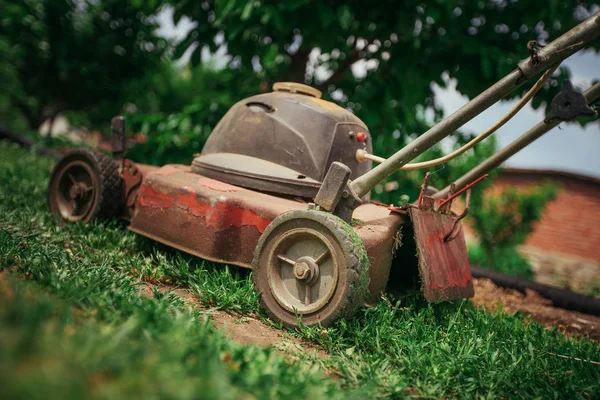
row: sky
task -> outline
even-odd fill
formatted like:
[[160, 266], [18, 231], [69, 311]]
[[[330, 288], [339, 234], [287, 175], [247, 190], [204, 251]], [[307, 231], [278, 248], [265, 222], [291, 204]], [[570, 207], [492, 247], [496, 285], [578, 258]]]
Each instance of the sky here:
[[[508, 160], [504, 165], [519, 168], [551, 169], [572, 172], [595, 177], [600, 177], [600, 122], [588, 123], [583, 129], [578, 123], [564, 123], [553, 129]], [[594, 79], [600, 80], [600, 56], [590, 51], [577, 53], [562, 63], [571, 69], [572, 81], [576, 88], [583, 91], [591, 85]], [[499, 147], [504, 147], [543, 120], [545, 115], [543, 109], [533, 110], [528, 104], [512, 119], [495, 133]], [[518, 100], [499, 102], [465, 125], [462, 130], [466, 132], [478, 133], [482, 132], [498, 120], [514, 106]], [[446, 116], [458, 109], [468, 102], [467, 98], [455, 90], [456, 82], [452, 82], [448, 89], [441, 89], [435, 85], [436, 100], [443, 109]]]
[[[563, 123], [543, 136], [504, 163], [506, 167], [560, 170], [600, 178], [600, 122], [588, 123], [584, 128], [575, 123]], [[562, 63], [570, 69], [574, 86], [582, 91], [588, 88], [594, 80], [600, 80], [600, 56], [591, 51], [577, 53]], [[500, 148], [504, 147], [541, 121], [545, 115], [541, 108], [535, 111], [528, 104], [512, 119], [494, 134]], [[516, 104], [517, 100], [498, 103], [462, 127], [462, 132], [480, 133], [496, 122]], [[468, 102], [468, 98], [455, 90], [456, 82], [451, 81], [447, 88], [443, 89], [434, 84], [433, 88], [438, 105], [442, 107], [446, 117]], [[172, 9], [166, 9], [157, 16], [160, 24], [159, 34], [176, 40], [184, 38], [193, 25], [187, 18], [182, 19], [176, 27], [172, 22]], [[189, 59], [189, 52], [183, 57]]]

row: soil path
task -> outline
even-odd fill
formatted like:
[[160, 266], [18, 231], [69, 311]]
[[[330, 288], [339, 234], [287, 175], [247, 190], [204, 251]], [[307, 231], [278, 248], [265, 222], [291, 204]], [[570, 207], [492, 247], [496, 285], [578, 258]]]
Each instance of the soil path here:
[[472, 300], [476, 306], [482, 306], [491, 310], [495, 310], [502, 306], [503, 311], [507, 313], [514, 313], [519, 311], [552, 330], [555, 325], [560, 333], [568, 336], [575, 335], [589, 338], [600, 343], [600, 317], [554, 307], [551, 305], [551, 301], [541, 296], [536, 291], [527, 291], [526, 295], [515, 290], [498, 287], [490, 279], [474, 279], [475, 295]]
[[[319, 348], [313, 343], [293, 336], [287, 331], [270, 326], [258, 319], [231, 312], [221, 310], [207, 309], [192, 292], [173, 286], [161, 284], [158, 289], [163, 292], [172, 292], [179, 296], [187, 303], [192, 305], [200, 310], [207, 311], [210, 315], [211, 320], [217, 328], [223, 330], [226, 336], [244, 345], [251, 344], [257, 345], [265, 347], [272, 346], [279, 351], [283, 352], [287, 357], [294, 358], [294, 355], [300, 351], [307, 352], [318, 358], [328, 357], [327, 353]], [[141, 294], [148, 297], [153, 297], [153, 293], [155, 285], [149, 283], [145, 283], [141, 286]]]
[[[600, 343], [600, 317], [580, 313], [552, 307], [550, 300], [541, 297], [537, 292], [529, 291], [525, 294], [509, 289], [500, 288], [489, 279], [474, 279], [475, 295], [472, 300], [475, 305], [494, 311], [501, 307], [504, 313], [514, 313], [519, 311], [552, 330], [555, 326], [563, 335], [585, 337]], [[220, 310], [208, 310], [190, 291], [172, 286], [161, 284], [158, 289], [163, 292], [170, 291], [179, 296], [186, 302], [201, 310], [208, 312], [212, 322], [230, 338], [242, 344], [252, 344], [265, 347], [272, 346], [291, 360], [295, 359], [294, 355], [300, 352], [312, 354], [316, 360], [328, 357], [327, 353], [320, 349], [313, 343], [293, 336], [288, 332], [268, 325], [258, 319]], [[156, 286], [150, 283], [145, 283], [140, 286], [141, 294], [148, 297], [154, 297], [153, 292]], [[7, 275], [5, 270], [0, 269], [0, 290], [10, 290], [9, 286], [2, 284]]]
[[[503, 312], [510, 313], [521, 312], [534, 320], [550, 329], [557, 327], [558, 331], [567, 336], [575, 335], [589, 338], [600, 343], [600, 317], [580, 313], [553, 307], [551, 301], [540, 296], [537, 292], [529, 291], [524, 295], [517, 291], [498, 287], [489, 279], [474, 279], [475, 295], [472, 300], [475, 305], [494, 311], [501, 307]], [[210, 318], [218, 329], [222, 329], [228, 337], [243, 344], [253, 344], [263, 346], [272, 346], [290, 356], [299, 351], [309, 351], [319, 358], [329, 356], [312, 343], [293, 336], [288, 332], [268, 325], [258, 319], [220, 310], [208, 310], [190, 291], [166, 285], [160, 285], [160, 291], [172, 291], [185, 301], [202, 310], [210, 311]], [[142, 293], [147, 296], [152, 297], [154, 288], [152, 284], [147, 283], [142, 286]]]

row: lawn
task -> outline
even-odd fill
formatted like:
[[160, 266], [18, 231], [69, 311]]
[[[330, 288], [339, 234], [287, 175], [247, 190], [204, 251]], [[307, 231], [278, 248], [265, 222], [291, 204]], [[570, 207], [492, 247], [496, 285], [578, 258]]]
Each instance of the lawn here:
[[0, 398], [160, 397], [195, 398], [427, 398], [600, 398], [600, 366], [573, 358], [600, 361], [600, 346], [595, 342], [564, 337], [518, 315], [508, 315], [477, 309], [468, 301], [428, 305], [416, 297], [397, 301], [383, 298], [376, 307], [362, 310], [353, 319], [339, 322], [332, 329], [304, 328], [293, 334], [312, 342], [330, 356], [316, 361], [313, 355], [299, 351], [294, 360], [270, 347], [242, 346], [213, 329], [209, 312], [190, 306], [174, 293], [155, 290], [153, 299], [140, 294], [140, 284], [147, 281], [156, 286], [168, 284], [191, 290], [207, 308], [215, 307], [265, 319], [252, 288], [250, 274], [235, 268], [211, 263], [161, 246], [127, 231], [124, 222], [60, 225], [50, 215], [46, 205], [46, 182], [53, 161], [5, 143], [0, 143], [0, 269], [0, 367]]

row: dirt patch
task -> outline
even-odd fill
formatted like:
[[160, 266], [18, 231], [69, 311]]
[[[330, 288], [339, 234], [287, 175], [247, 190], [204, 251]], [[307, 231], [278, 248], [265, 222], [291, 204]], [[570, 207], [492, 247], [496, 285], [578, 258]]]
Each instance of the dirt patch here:
[[[244, 345], [251, 344], [257, 345], [265, 347], [271, 346], [280, 351], [284, 352], [286, 356], [294, 358], [294, 354], [301, 351], [310, 353], [319, 358], [328, 357], [327, 353], [319, 349], [314, 344], [293, 336], [286, 331], [270, 326], [255, 318], [220, 310], [207, 309], [198, 299], [193, 293], [188, 290], [169, 285], [160, 285], [158, 287], [161, 292], [171, 292], [179, 296], [187, 303], [192, 305], [196, 308], [210, 313], [210, 318], [218, 330], [222, 330], [226, 336]], [[153, 293], [156, 286], [149, 283], [144, 283], [140, 288], [141, 294], [147, 297], [154, 297]]]
[[[550, 329], [557, 328], [560, 333], [569, 336], [587, 337], [600, 343], [600, 317], [553, 307], [551, 301], [530, 290], [523, 294], [515, 290], [498, 287], [490, 279], [474, 279], [475, 295], [472, 300], [476, 306], [483, 307], [494, 311], [501, 307], [504, 313], [521, 312], [534, 320]], [[283, 330], [268, 325], [256, 318], [220, 310], [208, 310], [193, 293], [188, 290], [168, 285], [160, 285], [159, 290], [163, 292], [171, 291], [182, 298], [186, 303], [193, 304], [197, 309], [210, 312], [211, 321], [230, 338], [242, 344], [253, 344], [265, 347], [272, 346], [281, 351], [289, 357], [301, 351], [308, 352], [319, 358], [329, 356], [312, 343], [293, 336]], [[154, 285], [146, 283], [140, 286], [142, 294], [149, 297], [153, 297]]]
[[555, 327], [563, 334], [570, 336], [575, 335], [589, 338], [600, 343], [600, 317], [554, 307], [551, 305], [551, 301], [541, 296], [537, 292], [530, 290], [523, 294], [515, 290], [498, 287], [490, 279], [474, 279], [475, 295], [472, 300], [476, 306], [481, 306], [494, 311], [501, 306], [504, 312], [513, 313], [519, 311], [541, 324], [551, 329]]

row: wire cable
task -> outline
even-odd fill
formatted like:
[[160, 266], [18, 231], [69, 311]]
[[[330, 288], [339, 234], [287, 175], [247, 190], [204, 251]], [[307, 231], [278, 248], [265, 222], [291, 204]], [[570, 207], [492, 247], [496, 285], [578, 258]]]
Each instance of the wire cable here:
[[[477, 136], [467, 143], [458, 149], [442, 157], [436, 159], [420, 162], [406, 164], [399, 169], [404, 170], [414, 170], [433, 167], [443, 164], [461, 155], [492, 134], [496, 131], [517, 114], [536, 94], [550, 78], [559, 65], [548, 68], [536, 83], [519, 101], [511, 110], [498, 121], [484, 132]], [[363, 150], [359, 150], [356, 156], [358, 161], [362, 161], [369, 159], [379, 163], [385, 161], [385, 159], [368, 153]]]
[[517, 114], [535, 95], [549, 79], [558, 67], [558, 64], [556, 66], [549, 68], [529, 91], [519, 101], [511, 110], [498, 121], [484, 132], [476, 137], [460, 148], [442, 157], [427, 161], [407, 164], [400, 168], [403, 170], [412, 170], [433, 167], [447, 162], [457, 157], [473, 147], [477, 144], [491, 135]]

